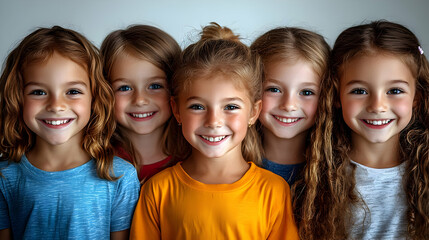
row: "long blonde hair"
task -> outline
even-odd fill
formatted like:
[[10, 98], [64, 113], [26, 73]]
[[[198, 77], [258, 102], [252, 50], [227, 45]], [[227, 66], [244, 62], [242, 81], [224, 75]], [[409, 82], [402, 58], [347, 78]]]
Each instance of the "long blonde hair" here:
[[[239, 36], [235, 35], [229, 28], [222, 27], [216, 23], [212, 23], [204, 28], [199, 41], [187, 47], [182, 53], [179, 66], [173, 76], [172, 91], [172, 96], [178, 103], [178, 97], [195, 79], [207, 76], [210, 77], [219, 74], [224, 74], [231, 77], [236, 85], [237, 83], [247, 91], [252, 104], [261, 99], [261, 88], [262, 68], [260, 59], [257, 55], [252, 53], [248, 47], [240, 41]], [[259, 137], [254, 126], [251, 126], [248, 130], [246, 135], [242, 143], [242, 152], [243, 156], [246, 161], [252, 161], [259, 164], [261, 158]], [[169, 136], [174, 139], [173, 156], [178, 159], [183, 160], [189, 157], [192, 149], [190, 145], [183, 136], [177, 121], [173, 118], [169, 125], [170, 131]]]
[[19, 162], [22, 156], [34, 146], [35, 140], [35, 135], [26, 125], [23, 120], [22, 110], [23, 106], [23, 90], [24, 86], [23, 71], [30, 64], [47, 61], [55, 51], [84, 67], [88, 73], [92, 98], [90, 119], [84, 130], [84, 136], [82, 144], [83, 149], [96, 161], [98, 177], [113, 181], [116, 176], [111, 176], [113, 160], [113, 148], [110, 143], [110, 139], [116, 126], [113, 117], [113, 105], [114, 99], [113, 92], [103, 76], [101, 59], [97, 48], [93, 45], [82, 35], [72, 30], [55, 26], [51, 28], [41, 28], [33, 32], [22, 40], [20, 44], [9, 54], [0, 81], [0, 103], [1, 109], [0, 126], [1, 142], [0, 147], [1, 159], [15, 162]]

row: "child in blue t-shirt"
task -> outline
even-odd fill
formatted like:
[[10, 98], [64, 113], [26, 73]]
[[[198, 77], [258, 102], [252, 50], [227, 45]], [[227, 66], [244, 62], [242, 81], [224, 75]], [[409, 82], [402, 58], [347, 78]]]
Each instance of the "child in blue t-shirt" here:
[[0, 115], [1, 158], [0, 165], [0, 239], [31, 239], [126, 239], [139, 193], [139, 183], [135, 169], [132, 165], [121, 159], [113, 156], [113, 149], [109, 142], [115, 128], [113, 117], [113, 92], [103, 77], [101, 61], [96, 48], [80, 34], [68, 29], [56, 26], [51, 28], [41, 28], [28, 35], [8, 56], [0, 81], [0, 104], [2, 111]]

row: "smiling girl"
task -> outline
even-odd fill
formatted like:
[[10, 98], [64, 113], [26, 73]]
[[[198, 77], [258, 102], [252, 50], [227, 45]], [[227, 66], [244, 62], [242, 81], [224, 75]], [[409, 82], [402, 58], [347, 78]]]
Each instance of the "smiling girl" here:
[[[306, 189], [300, 197], [302, 208], [297, 215], [301, 215], [300, 222], [300, 231], [302, 239], [429, 239], [429, 170], [428, 145], [429, 133], [428, 125], [429, 113], [429, 65], [415, 34], [401, 25], [383, 20], [348, 28], [339, 35], [332, 50], [331, 75], [330, 81], [322, 91], [324, 101], [323, 110], [328, 117], [317, 123], [317, 127], [321, 129], [314, 143], [324, 147], [322, 153], [314, 153], [307, 168]], [[319, 178], [310, 177], [311, 170], [315, 175]]]
[[176, 146], [173, 156], [184, 160], [174, 166], [163, 171], [151, 179], [143, 186], [141, 196], [133, 220], [131, 239], [297, 239], [297, 232], [292, 216], [289, 188], [286, 182], [280, 177], [255, 165], [260, 160], [258, 140], [254, 124], [258, 117], [261, 106], [261, 65], [258, 57], [252, 54], [249, 48], [240, 42], [238, 38], [231, 30], [213, 23], [203, 29], [200, 41], [187, 47], [182, 54], [180, 65], [173, 78], [172, 103], [175, 121], [171, 123], [176, 129]]
[[102, 43], [101, 51], [104, 62], [104, 68], [105, 76], [111, 84], [115, 94], [115, 117], [119, 126], [116, 130], [112, 140], [117, 155], [133, 163], [136, 167], [141, 181], [147, 180], [166, 166], [171, 161], [170, 150], [172, 144], [167, 137], [167, 127], [171, 118], [170, 95], [169, 91], [171, 78], [174, 70], [174, 64], [182, 51], [176, 41], [169, 35], [156, 27], [145, 25], [134, 25], [122, 30], [111, 32]]
[[109, 141], [115, 127], [113, 119], [113, 92], [103, 77], [101, 61], [97, 50], [90, 42], [77, 32], [56, 26], [52, 28], [42, 28], [35, 31], [25, 38], [9, 55], [0, 80], [0, 105], [2, 110], [0, 114], [1, 153], [0, 170], [0, 239], [8, 239], [11, 232], [13, 239], [127, 239], [133, 211], [138, 198], [139, 186], [136, 172], [132, 165], [121, 159], [113, 156], [113, 149]]

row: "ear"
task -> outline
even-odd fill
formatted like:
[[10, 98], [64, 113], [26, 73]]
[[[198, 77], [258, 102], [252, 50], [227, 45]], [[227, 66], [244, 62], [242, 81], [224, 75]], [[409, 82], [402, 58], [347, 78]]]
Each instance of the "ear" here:
[[262, 100], [257, 100], [253, 106], [250, 117], [249, 121], [249, 125], [253, 125], [255, 123], [259, 116], [262, 108]]
[[180, 116], [179, 111], [179, 107], [177, 103], [176, 102], [173, 97], [170, 97], [170, 103], [172, 110], [172, 112], [178, 123], [181, 124]]

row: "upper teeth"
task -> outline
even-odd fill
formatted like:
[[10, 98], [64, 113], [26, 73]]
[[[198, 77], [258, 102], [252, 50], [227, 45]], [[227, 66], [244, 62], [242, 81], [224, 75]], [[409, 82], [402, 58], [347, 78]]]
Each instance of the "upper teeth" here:
[[52, 121], [48, 120], [44, 120], [47, 124], [54, 125], [61, 125], [69, 122], [71, 120], [54, 120]]
[[368, 124], [375, 125], [383, 125], [388, 123], [392, 120], [365, 120]]
[[299, 119], [300, 118], [284, 118], [276, 116], [275, 117], [276, 119], [282, 122], [287, 123], [297, 122]]
[[201, 136], [202, 138], [208, 141], [213, 142], [218, 142], [224, 139], [226, 136], [211, 137], [205, 136]]
[[136, 118], [143, 118], [148, 117], [153, 115], [153, 112], [149, 112], [151, 113], [144, 113], [138, 114], [132, 113], [132, 116]]

